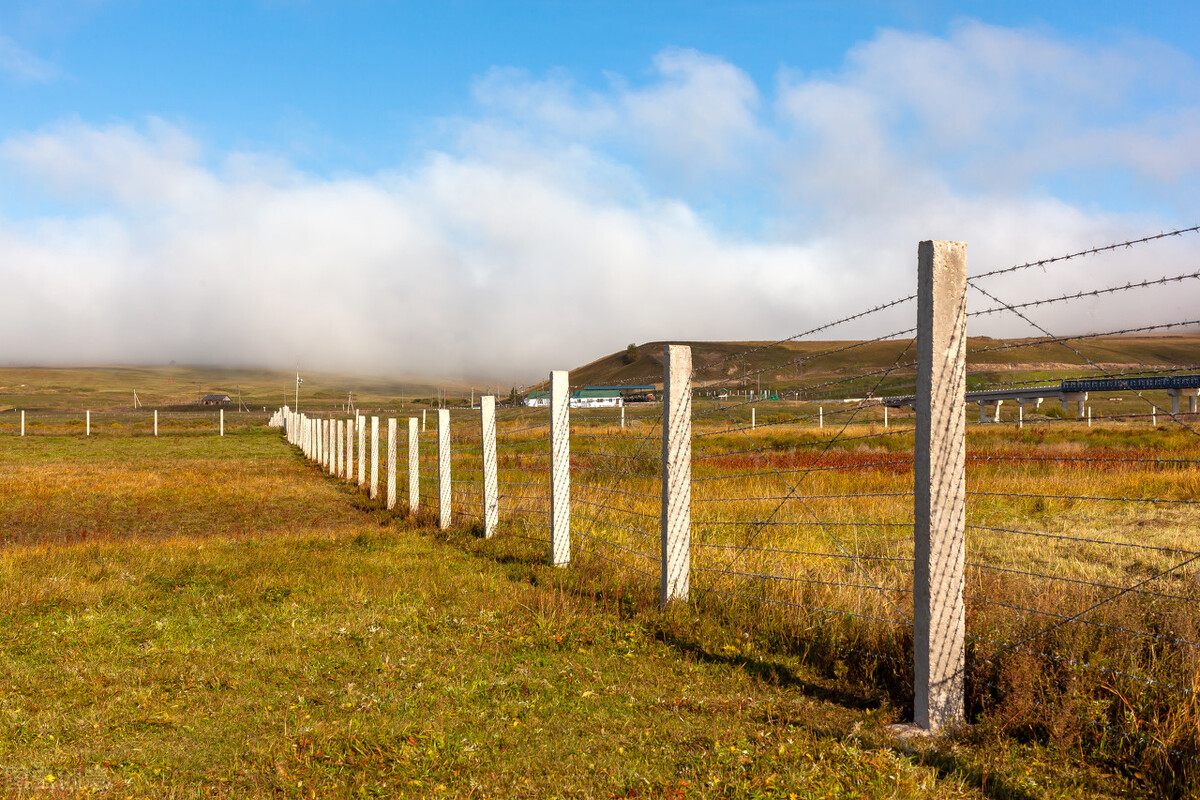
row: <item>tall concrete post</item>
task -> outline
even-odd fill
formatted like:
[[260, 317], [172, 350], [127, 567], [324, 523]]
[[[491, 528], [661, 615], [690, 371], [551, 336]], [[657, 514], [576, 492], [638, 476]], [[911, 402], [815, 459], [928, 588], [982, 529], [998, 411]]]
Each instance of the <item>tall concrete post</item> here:
[[343, 479], [345, 466], [345, 458], [346, 454], [345, 450], [344, 421], [340, 419], [336, 421], [334, 434], [336, 441], [336, 464], [334, 472], [335, 476]]
[[345, 453], [344, 446], [344, 422], [340, 419], [331, 421], [331, 433], [333, 448], [333, 463], [331, 463], [330, 474], [341, 479], [343, 473]]
[[490, 395], [480, 397], [481, 440], [483, 481], [483, 508], [484, 538], [491, 538], [497, 531], [499, 519], [498, 484], [495, 401], [495, 397]]
[[355, 428], [354, 419], [351, 418], [346, 421], [346, 463], [343, 477], [345, 481], [349, 482], [353, 480], [355, 472], [355, 455], [354, 444]]
[[418, 509], [420, 501], [419, 470], [419, 443], [418, 420], [411, 416], [408, 420], [408, 443], [407, 447], [408, 465], [409, 511], [414, 514]]
[[449, 409], [439, 409], [437, 413], [437, 450], [438, 472], [439, 514], [439, 528], [444, 530], [450, 527], [451, 520], [452, 486], [451, 481], [450, 418]]
[[371, 499], [377, 499], [379, 492], [378, 467], [379, 447], [379, 418], [372, 415], [370, 429], [370, 456], [371, 460], [370, 471], [370, 482], [369, 495]]
[[366, 485], [366, 460], [367, 456], [366, 443], [366, 423], [365, 416], [361, 415], [356, 415], [356, 422], [358, 433], [358, 484], [361, 488]]
[[966, 313], [966, 244], [961, 242], [923, 241], [918, 249], [918, 346], [915, 453], [914, 532], [914, 589], [915, 725], [934, 733], [962, 721], [964, 715], [965, 667], [965, 612], [963, 596], [965, 549], [965, 422], [962, 407], [965, 399]]
[[660, 604], [664, 606], [674, 600], [688, 600], [690, 584], [691, 428], [691, 384], [692, 363], [690, 346], [666, 345], [664, 349], [664, 397], [662, 443], [661, 523], [661, 554]]
[[551, 457], [550, 470], [551, 492], [551, 563], [555, 566], [566, 566], [570, 560], [570, 443], [568, 383], [568, 371], [557, 370], [550, 373], [550, 434]]
[[395, 418], [388, 418], [387, 427], [386, 470], [387, 474], [386, 495], [386, 508], [391, 511], [396, 506], [397, 498], [397, 422]]

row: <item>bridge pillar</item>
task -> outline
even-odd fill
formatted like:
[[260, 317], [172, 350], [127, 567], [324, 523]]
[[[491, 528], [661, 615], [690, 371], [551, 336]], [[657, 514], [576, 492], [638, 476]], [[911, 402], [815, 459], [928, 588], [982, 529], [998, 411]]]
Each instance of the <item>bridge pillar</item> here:
[[985, 401], [978, 401], [979, 409], [979, 423], [986, 423], [986, 416]]
[[1076, 417], [1082, 419], [1085, 413], [1085, 406], [1088, 396], [1088, 392], [1063, 392], [1060, 396], [1064, 412], [1070, 412], [1070, 402], [1075, 402], [1077, 405]]
[[1197, 397], [1200, 389], [1194, 388], [1183, 388], [1181, 389], [1168, 389], [1168, 393], [1171, 398], [1172, 408], [1172, 415], [1178, 415], [1180, 410], [1180, 397], [1188, 397], [1189, 403], [1189, 413], [1193, 414], [1197, 413]]
[[1002, 399], [997, 399], [995, 402], [995, 408], [993, 420], [994, 423], [1000, 423], [1000, 411], [1003, 401]]

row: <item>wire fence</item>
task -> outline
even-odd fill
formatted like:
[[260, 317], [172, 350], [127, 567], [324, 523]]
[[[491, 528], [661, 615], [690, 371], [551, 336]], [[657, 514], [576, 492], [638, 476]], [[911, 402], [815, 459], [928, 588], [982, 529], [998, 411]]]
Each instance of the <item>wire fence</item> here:
[[[965, 485], [956, 550], [958, 584], [933, 585], [961, 598], [961, 645], [955, 670], [966, 719], [989, 720], [1003, 730], [1065, 742], [1122, 763], [1138, 762], [1160, 790], [1197, 786], [1200, 778], [1200, 446], [1196, 401], [1200, 378], [1200, 272], [1189, 266], [1197, 227], [992, 269], [967, 278], [962, 387], [951, 402], [963, 437]], [[911, 294], [769, 344], [705, 351], [693, 362], [689, 382], [688, 602], [746, 629], [769, 627], [830, 668], [875, 684], [921, 714], [921, 648], [927, 648], [929, 587], [922, 582], [920, 496], [921, 411], [930, 391], [918, 335], [921, 298]], [[585, 386], [574, 386], [578, 407], [570, 409], [569, 540], [572, 568], [599, 570], [650, 589], [665, 585], [667, 543], [663, 381], [640, 374], [614, 384], [604, 407], [591, 407]], [[551, 408], [521, 406], [496, 411], [499, 531], [549, 558], [555, 526]], [[450, 411], [452, 517], [482, 530], [485, 504], [485, 434], [478, 409]], [[433, 509], [439, 502], [437, 432], [420, 434], [420, 504]], [[843, 326], [873, 323], [881, 336], [839, 339]]]
[[0, 412], [0, 436], [144, 436], [213, 435], [255, 432], [270, 424], [272, 414], [256, 411], [239, 411], [232, 409], [157, 409], [94, 410], [30, 409], [12, 408]]

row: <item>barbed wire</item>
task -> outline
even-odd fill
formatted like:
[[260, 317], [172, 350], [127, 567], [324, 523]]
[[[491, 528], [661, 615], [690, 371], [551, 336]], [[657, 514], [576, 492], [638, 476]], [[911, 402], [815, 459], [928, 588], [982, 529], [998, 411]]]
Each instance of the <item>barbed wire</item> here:
[[1014, 272], [1036, 267], [1044, 267], [1048, 265], [1077, 258], [1134, 246], [1153, 241], [1200, 231], [1200, 225], [1197, 225], [1129, 240], [1108, 245], [1089, 248], [1060, 256], [1042, 259], [999, 269], [991, 270], [969, 278], [972, 282], [981, 279]]
[[[1005, 311], [1010, 311], [1091, 297], [1097, 297], [1105, 295], [1179, 282], [1189, 279], [1195, 279], [1200, 278], [1200, 269], [1190, 273], [1172, 276], [1167, 276], [1154, 280], [1144, 280], [1138, 283], [1128, 283], [1122, 286], [1116, 286], [1078, 292], [1071, 294], [1001, 306], [967, 313], [967, 317], [983, 316]], [[981, 292], [987, 294], [977, 287], [971, 286]]]

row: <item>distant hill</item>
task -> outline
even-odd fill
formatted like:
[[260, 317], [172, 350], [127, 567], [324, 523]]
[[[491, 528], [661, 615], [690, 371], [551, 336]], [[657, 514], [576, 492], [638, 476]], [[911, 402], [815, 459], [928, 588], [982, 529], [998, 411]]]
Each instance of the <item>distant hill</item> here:
[[[840, 340], [774, 343], [766, 342], [675, 342], [692, 346], [696, 385], [759, 388], [780, 392], [800, 391], [812, 396], [848, 396], [865, 391], [901, 391], [911, 386], [915, 376], [915, 353], [909, 340], [870, 342]], [[974, 386], [1023, 381], [1052, 381], [1067, 377], [1096, 374], [1092, 361], [1104, 372], [1194, 368], [1200, 373], [1200, 333], [1156, 336], [1112, 336], [1057, 343], [1035, 343], [1036, 339], [999, 340], [986, 337], [968, 338], [968, 383]], [[651, 342], [638, 346], [636, 357], [623, 349], [570, 371], [571, 385], [662, 384], [664, 342]], [[897, 366], [886, 375], [863, 375]]]

